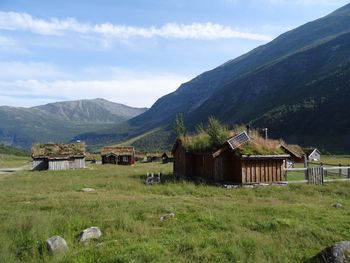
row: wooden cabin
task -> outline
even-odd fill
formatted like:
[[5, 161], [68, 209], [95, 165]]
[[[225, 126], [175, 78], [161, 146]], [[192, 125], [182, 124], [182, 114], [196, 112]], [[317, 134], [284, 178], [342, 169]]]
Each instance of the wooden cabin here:
[[171, 157], [171, 153], [168, 153], [164, 152], [161, 157], [162, 163], [165, 164], [169, 162], [173, 162], [173, 158]]
[[291, 156], [287, 161], [287, 166], [290, 167], [294, 167], [294, 163], [304, 163], [305, 161], [305, 153], [302, 148], [298, 145], [288, 144], [283, 141], [281, 141], [280, 146], [285, 152]]
[[309, 161], [315, 161], [319, 162], [321, 159], [321, 152], [316, 148], [306, 148], [305, 150], [306, 156]]
[[61, 170], [76, 169], [85, 168], [85, 144], [81, 143], [74, 143], [72, 144], [36, 144], [32, 146], [33, 170]]
[[135, 163], [135, 152], [134, 147], [130, 146], [107, 146], [109, 147], [104, 147], [101, 151], [102, 164], [110, 164], [127, 165], [131, 165]]
[[217, 149], [212, 149], [204, 151], [198, 151], [188, 148], [184, 140], [177, 140], [172, 150], [174, 158], [174, 175], [189, 178], [200, 178], [207, 182], [216, 182], [238, 184], [246, 184], [269, 183], [281, 182], [285, 181], [285, 170], [286, 160], [291, 156], [284, 153], [278, 146], [278, 142], [269, 140], [270, 146], [262, 145], [261, 139], [250, 138], [246, 133], [242, 133], [228, 139], [227, 142]]

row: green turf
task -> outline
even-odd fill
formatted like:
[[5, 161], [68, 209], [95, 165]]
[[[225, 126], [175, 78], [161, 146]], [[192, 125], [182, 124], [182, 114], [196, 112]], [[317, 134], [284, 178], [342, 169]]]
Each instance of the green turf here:
[[26, 156], [18, 156], [3, 154], [0, 153], [0, 168], [9, 168], [18, 167], [26, 165], [30, 165], [31, 158]]
[[[83, 170], [67, 171], [20, 172], [0, 178], [0, 262], [303, 262], [325, 247], [338, 241], [350, 239], [350, 184], [346, 182], [327, 184], [323, 186], [296, 185], [265, 187], [253, 189], [227, 189], [213, 186], [199, 185], [183, 181], [174, 181], [170, 174], [172, 164], [149, 163], [132, 166], [94, 165]], [[59, 235], [66, 239], [70, 250], [63, 255], [53, 256], [48, 255], [43, 248], [43, 242], [52, 235]], [[100, 240], [93, 242], [86, 246], [80, 244], [76, 241], [80, 231], [91, 226], [99, 226], [103, 234]], [[162, 172], [165, 182], [159, 185], [145, 186], [143, 179], [146, 172]], [[160, 222], [161, 215], [174, 212], [176, 217]], [[97, 193], [84, 193], [78, 190], [84, 187], [96, 188]], [[335, 203], [343, 204], [342, 210], [331, 207]]]

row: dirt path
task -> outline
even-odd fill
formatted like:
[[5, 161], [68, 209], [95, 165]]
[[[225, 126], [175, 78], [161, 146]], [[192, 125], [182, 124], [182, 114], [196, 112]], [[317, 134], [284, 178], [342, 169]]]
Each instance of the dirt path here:
[[26, 165], [24, 166], [17, 167], [11, 168], [0, 168], [0, 177], [4, 175], [9, 175], [13, 173], [18, 171], [29, 170], [31, 169], [31, 166]]

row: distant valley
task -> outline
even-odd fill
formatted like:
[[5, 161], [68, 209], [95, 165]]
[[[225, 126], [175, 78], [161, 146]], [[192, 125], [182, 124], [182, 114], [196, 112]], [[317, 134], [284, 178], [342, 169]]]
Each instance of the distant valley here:
[[95, 132], [109, 128], [116, 124], [121, 123], [146, 111], [146, 108], [135, 108], [101, 99], [96, 99], [92, 100], [84, 100], [60, 102], [29, 108], [21, 108], [4, 106], [0, 107], [0, 144], [10, 145], [28, 149], [33, 143], [40, 142], [66, 142], [70, 140], [78, 134], [93, 131]]
[[268, 127], [270, 137], [284, 139], [291, 143], [295, 143], [305, 146], [314, 146], [333, 153], [349, 153], [350, 143], [346, 136], [350, 133], [350, 120], [348, 110], [350, 98], [350, 3], [325, 17], [306, 24], [283, 34], [267, 44], [259, 47], [241, 56], [202, 74], [182, 85], [174, 92], [160, 98], [150, 109], [140, 108], [133, 108], [99, 99], [89, 101], [61, 102], [27, 109], [21, 108], [0, 107], [0, 143], [29, 148], [32, 142], [83, 140], [93, 149], [107, 144], [126, 143], [133, 144], [137, 149], [146, 151], [169, 150], [175, 138], [172, 125], [176, 115], [182, 113], [189, 132], [193, 131], [199, 122], [205, 125], [209, 116], [213, 116], [229, 126], [246, 123], [256, 128]]

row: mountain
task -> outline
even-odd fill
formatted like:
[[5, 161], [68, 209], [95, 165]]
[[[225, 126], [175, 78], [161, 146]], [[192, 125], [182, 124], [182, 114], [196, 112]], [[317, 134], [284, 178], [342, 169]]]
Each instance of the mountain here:
[[298, 143], [305, 146], [315, 146], [334, 152], [344, 152], [349, 151], [350, 143], [344, 136], [350, 133], [349, 115], [347, 113], [347, 103], [350, 99], [349, 75], [350, 63], [350, 3], [325, 17], [306, 24], [283, 34], [267, 44], [259, 47], [244, 55], [229, 61], [212, 70], [205, 72], [188, 82], [181, 85], [176, 91], [161, 98], [146, 112], [128, 121], [126, 130], [125, 125], [121, 132], [114, 132], [122, 127], [114, 127], [114, 131], [106, 130], [101, 133], [87, 134], [81, 136], [92, 143], [97, 139], [99, 143], [126, 140], [134, 137], [133, 144], [145, 147], [153, 147], [147, 142], [159, 138], [156, 144], [169, 147], [175, 137], [171, 133], [171, 125], [177, 113], [183, 113], [185, 121], [190, 131], [196, 124], [207, 121], [208, 116], [214, 116], [229, 125], [244, 123], [249, 123], [257, 127], [268, 127], [270, 136], [277, 138], [282, 137], [292, 143]]
[[51, 103], [46, 105], [28, 108], [20, 108], [4, 106], [0, 106], [0, 143], [25, 148], [30, 148], [33, 142], [45, 142], [54, 141], [65, 142], [70, 140], [79, 133], [97, 131], [109, 128], [116, 124], [123, 122], [142, 113], [148, 109], [144, 108], [135, 108], [101, 99], [95, 99], [93, 100], [82, 100]]

